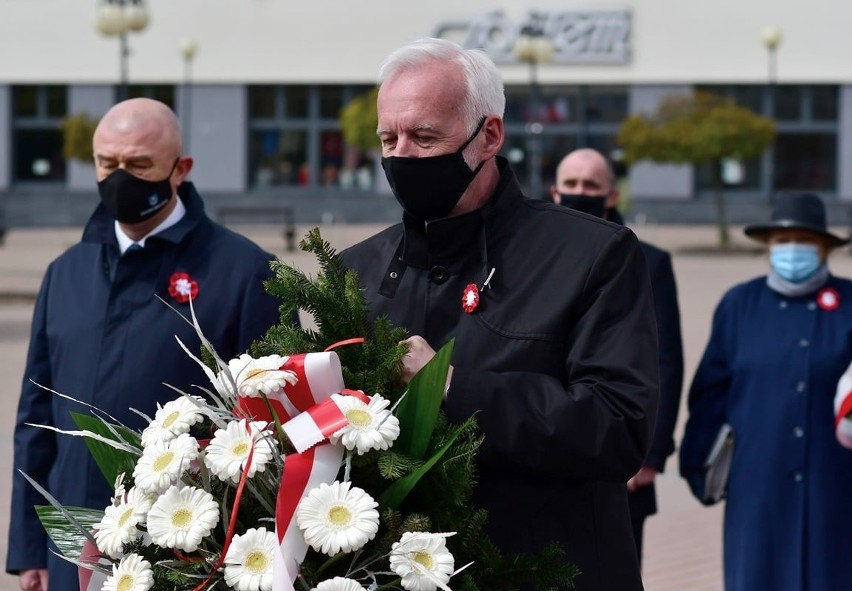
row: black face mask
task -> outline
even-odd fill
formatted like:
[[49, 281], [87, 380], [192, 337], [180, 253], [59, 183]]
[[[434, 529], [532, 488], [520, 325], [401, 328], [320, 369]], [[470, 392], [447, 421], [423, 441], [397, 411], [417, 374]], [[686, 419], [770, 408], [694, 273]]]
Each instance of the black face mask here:
[[564, 194], [560, 193], [561, 205], [601, 218], [605, 218], [606, 208], [606, 196], [593, 196], [582, 194]]
[[483, 117], [474, 132], [456, 152], [437, 156], [417, 158], [411, 157], [383, 157], [381, 161], [386, 176], [396, 198], [405, 211], [417, 221], [425, 222], [447, 217], [484, 164], [484, 160], [472, 171], [463, 158], [462, 152], [478, 134], [484, 125], [485, 117]]
[[129, 224], [136, 224], [151, 218], [167, 204], [173, 195], [170, 179], [180, 158], [177, 158], [169, 174], [165, 179], [158, 181], [151, 181], [139, 178], [120, 168], [116, 170], [98, 183], [98, 189], [102, 203], [108, 212], [116, 218], [120, 223]]

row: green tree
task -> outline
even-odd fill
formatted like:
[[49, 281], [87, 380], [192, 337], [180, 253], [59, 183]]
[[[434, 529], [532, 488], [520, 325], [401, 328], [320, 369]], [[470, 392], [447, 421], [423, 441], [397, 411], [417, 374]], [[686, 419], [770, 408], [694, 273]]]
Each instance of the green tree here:
[[76, 159], [82, 162], [93, 163], [93, 151], [92, 140], [98, 121], [90, 117], [87, 113], [83, 112], [75, 115], [65, 117], [61, 122], [61, 128], [63, 136], [63, 155], [66, 160]]
[[378, 124], [377, 103], [378, 88], [376, 87], [352, 99], [340, 112], [340, 122], [344, 141], [351, 146], [367, 152], [380, 148], [380, 143], [376, 133]]
[[693, 95], [673, 96], [663, 101], [657, 112], [651, 115], [635, 114], [622, 123], [617, 142], [623, 147], [626, 162], [630, 163], [642, 160], [648, 160], [659, 163], [686, 163], [695, 165], [709, 163], [712, 167], [720, 248], [727, 249], [730, 240], [721, 172], [722, 159], [732, 158], [743, 161], [758, 158], [774, 142], [776, 127], [774, 121], [735, 104], [732, 100], [709, 93], [698, 92]]

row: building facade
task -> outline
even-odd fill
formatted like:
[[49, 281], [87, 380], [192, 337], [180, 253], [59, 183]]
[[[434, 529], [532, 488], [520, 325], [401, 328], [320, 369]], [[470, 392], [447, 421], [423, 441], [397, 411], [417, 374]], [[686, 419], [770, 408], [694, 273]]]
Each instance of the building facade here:
[[[193, 0], [144, 2], [149, 21], [143, 30], [108, 37], [95, 30], [94, 15], [108, 3], [102, 0], [15, 0], [7, 3], [0, 24], [0, 175], [0, 201], [7, 225], [82, 223], [97, 200], [92, 165], [62, 158], [62, 119], [84, 112], [95, 119], [122, 96], [150, 96], [171, 105], [183, 121], [185, 151], [197, 159], [192, 178], [213, 208], [225, 204], [292, 207], [298, 222], [333, 218], [354, 221], [395, 220], [400, 213], [380, 170], [376, 151], [355, 149], [343, 141], [339, 119], [341, 107], [373, 87], [380, 62], [391, 50], [421, 36], [442, 36], [486, 50], [499, 64], [507, 86], [505, 154], [532, 195], [545, 195], [560, 157], [575, 147], [591, 146], [618, 159], [617, 131], [630, 113], [654, 111], [665, 98], [699, 89], [720, 93], [779, 122], [776, 143], [761, 159], [743, 163], [725, 186], [734, 222], [763, 217], [770, 196], [777, 190], [812, 190], [822, 195], [840, 216], [852, 197], [852, 75], [844, 24], [852, 14], [852, 4], [829, 0], [779, 2], [630, 0], [603, 7], [599, 3], [541, 0], [537, 3], [439, 0], [415, 4], [381, 0], [345, 2], [326, 0], [298, 3], [281, 0]], [[713, 219], [710, 168], [639, 163], [624, 171], [632, 212], [661, 221], [698, 222]], [[547, 43], [547, 58], [524, 60], [519, 41], [532, 31]]]

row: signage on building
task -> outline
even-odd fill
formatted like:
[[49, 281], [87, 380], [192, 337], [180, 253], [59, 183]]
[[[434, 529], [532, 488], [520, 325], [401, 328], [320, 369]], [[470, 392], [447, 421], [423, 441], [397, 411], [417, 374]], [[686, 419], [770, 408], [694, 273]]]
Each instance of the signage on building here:
[[438, 23], [431, 36], [453, 40], [467, 48], [479, 48], [485, 50], [498, 63], [515, 63], [519, 61], [514, 50], [516, 42], [524, 31], [536, 31], [551, 42], [553, 51], [550, 63], [623, 64], [629, 62], [631, 51], [630, 43], [631, 15], [628, 10], [609, 11], [605, 10], [561, 10], [545, 12], [530, 12], [523, 18], [512, 22], [502, 11], [488, 12], [468, 21], [449, 21]]

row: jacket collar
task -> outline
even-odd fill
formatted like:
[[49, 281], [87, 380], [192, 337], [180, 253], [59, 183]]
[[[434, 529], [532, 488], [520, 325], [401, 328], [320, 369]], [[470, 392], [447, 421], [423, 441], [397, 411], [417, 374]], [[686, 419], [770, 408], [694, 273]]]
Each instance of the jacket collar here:
[[[178, 223], [155, 235], [150, 236], [147, 240], [161, 240], [177, 244], [181, 242], [185, 236], [198, 226], [204, 218], [204, 205], [192, 182], [185, 181], [178, 188], [178, 195], [186, 209], [186, 214]], [[99, 204], [87, 224], [83, 232], [82, 242], [98, 244], [116, 244], [115, 229], [115, 218], [109, 214], [103, 205]]]
[[498, 156], [497, 161], [500, 176], [493, 194], [479, 209], [460, 215], [448, 217], [424, 224], [412, 220], [407, 214], [403, 215], [404, 236], [401, 251], [401, 261], [408, 265], [421, 268], [428, 268], [434, 265], [443, 265], [449, 269], [460, 266], [473, 257], [480, 257], [481, 261], [486, 261], [485, 243], [486, 233], [489, 241], [498, 238], [511, 227], [512, 211], [517, 211], [524, 198], [513, 172], [506, 159]]

